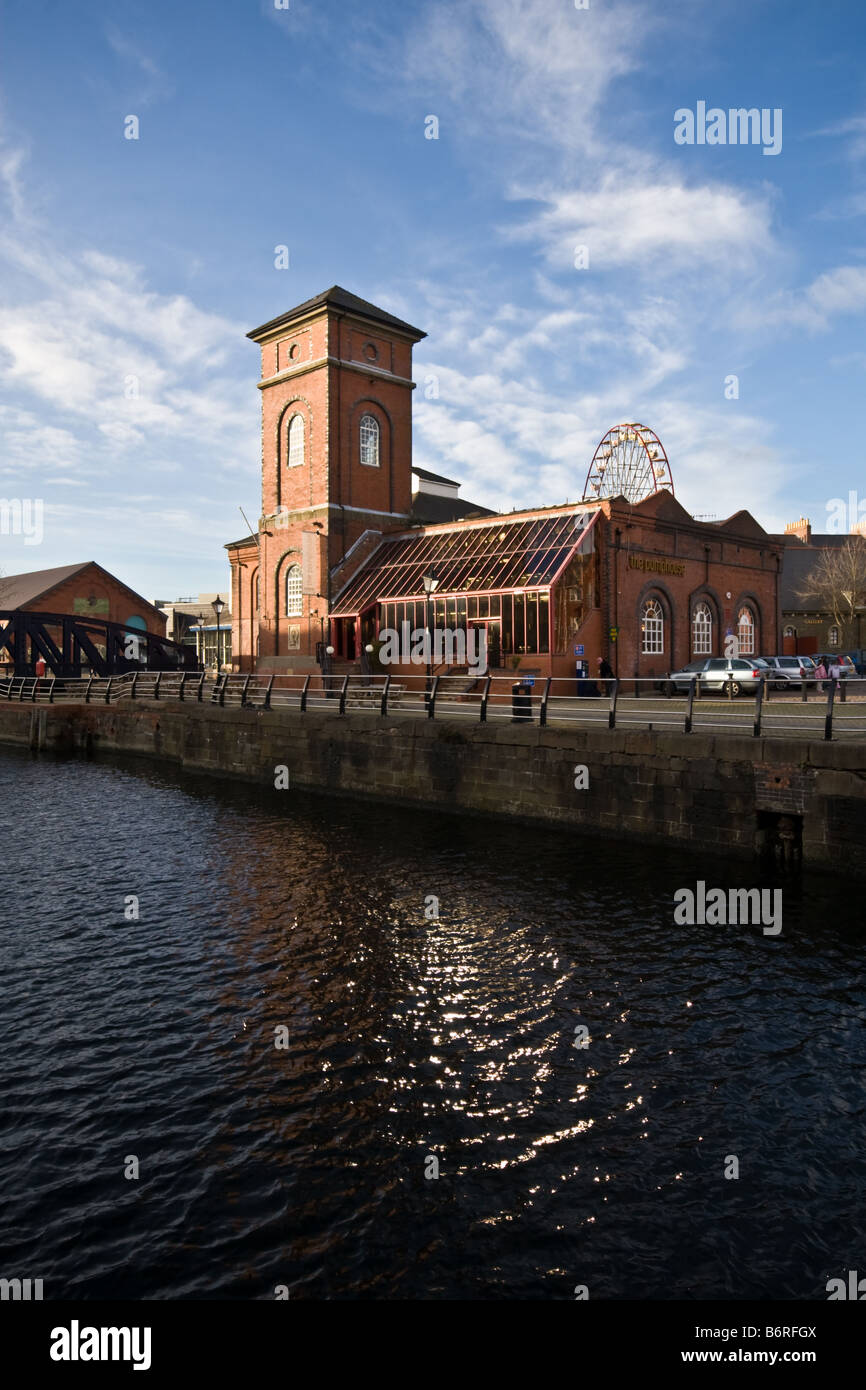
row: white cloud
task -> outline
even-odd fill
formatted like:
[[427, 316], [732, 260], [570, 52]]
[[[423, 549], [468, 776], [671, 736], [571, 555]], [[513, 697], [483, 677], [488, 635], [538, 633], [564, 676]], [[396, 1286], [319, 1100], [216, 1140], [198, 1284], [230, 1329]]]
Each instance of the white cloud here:
[[829, 330], [832, 319], [841, 315], [858, 313], [866, 309], [866, 267], [847, 265], [821, 274], [801, 291], [781, 291], [760, 304], [753, 304], [743, 309], [741, 319], [744, 326], [753, 328], [796, 327], [813, 332]]
[[[641, 44], [660, 21], [647, 6], [608, 3], [581, 12], [569, 4], [552, 5], [549, 0], [460, 0], [428, 7], [409, 37], [404, 58], [405, 76], [409, 87], [437, 88], [459, 111], [460, 130], [470, 138], [539, 140], [566, 153], [596, 152], [609, 143], [597, 118], [608, 88], [642, 67]], [[448, 125], [448, 111], [439, 115]]]
[[846, 151], [849, 157], [856, 161], [866, 157], [866, 115], [857, 115], [840, 121], [818, 130], [814, 134], [820, 137], [832, 137], [845, 139], [847, 143]]
[[772, 247], [770, 199], [766, 196], [759, 198], [732, 187], [688, 187], [673, 175], [663, 174], [654, 182], [638, 182], [609, 172], [595, 188], [532, 194], [522, 190], [515, 195], [545, 203], [545, 209], [506, 235], [539, 243], [550, 267], [557, 270], [574, 269], [576, 246], [588, 247], [590, 270], [627, 265], [672, 275], [680, 273], [684, 263], [709, 263], [717, 267], [751, 265]]

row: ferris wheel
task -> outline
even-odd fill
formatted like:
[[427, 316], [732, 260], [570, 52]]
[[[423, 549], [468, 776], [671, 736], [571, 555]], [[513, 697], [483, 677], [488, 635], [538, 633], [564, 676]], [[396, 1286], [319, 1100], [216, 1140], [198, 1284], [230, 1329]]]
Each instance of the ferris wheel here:
[[672, 474], [665, 450], [658, 437], [650, 427], [636, 423], [624, 423], [614, 427], [607, 432], [595, 450], [587, 475], [582, 500], [586, 501], [623, 496], [630, 502], [636, 503], [655, 493], [666, 490], [674, 494]]

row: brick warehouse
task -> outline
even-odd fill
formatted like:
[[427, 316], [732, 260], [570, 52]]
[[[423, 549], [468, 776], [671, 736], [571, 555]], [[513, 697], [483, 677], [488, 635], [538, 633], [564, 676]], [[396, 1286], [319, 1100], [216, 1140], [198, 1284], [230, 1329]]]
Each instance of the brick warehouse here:
[[349, 670], [382, 627], [425, 626], [424, 575], [433, 572], [438, 584], [431, 611], [434, 627], [455, 630], [485, 627], [491, 668], [572, 676], [578, 646], [591, 666], [604, 655], [620, 676], [659, 677], [697, 656], [723, 654], [725, 633], [736, 631], [744, 655], [779, 650], [779, 594], [784, 538], [768, 534], [746, 510], [717, 523], [697, 521], [664, 489], [635, 502], [618, 497], [498, 514], [445, 500], [459, 485], [419, 469], [421, 492], [412, 492], [412, 350], [424, 332], [336, 286], [248, 334], [262, 353], [262, 511], [257, 534], [230, 544], [234, 668], [278, 672], [315, 672], [324, 643], [334, 646], [336, 662]]

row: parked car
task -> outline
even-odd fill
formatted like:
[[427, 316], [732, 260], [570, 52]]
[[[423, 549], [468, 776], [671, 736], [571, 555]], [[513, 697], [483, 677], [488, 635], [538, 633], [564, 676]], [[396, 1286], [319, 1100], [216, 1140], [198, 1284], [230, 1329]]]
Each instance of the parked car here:
[[835, 658], [839, 662], [841, 669], [840, 674], [843, 679], [855, 679], [859, 678], [859, 674], [856, 664], [848, 654], [841, 654]]
[[662, 692], [669, 696], [688, 692], [690, 682], [696, 675], [704, 671], [708, 663], [709, 658], [703, 658], [687, 664], [679, 671], [670, 675], [662, 684]]
[[775, 656], [764, 658], [772, 671], [772, 682], [775, 688], [783, 688], [788, 685], [801, 687], [803, 679], [809, 680], [814, 678], [815, 664], [811, 656]]
[[771, 667], [761, 658], [729, 658], [719, 657], [689, 663], [680, 670], [671, 674], [663, 684], [664, 694], [671, 695], [688, 692], [691, 680], [699, 676], [701, 692], [729, 692], [735, 696], [742, 692], [754, 693], [756, 687], [763, 678], [771, 676]]

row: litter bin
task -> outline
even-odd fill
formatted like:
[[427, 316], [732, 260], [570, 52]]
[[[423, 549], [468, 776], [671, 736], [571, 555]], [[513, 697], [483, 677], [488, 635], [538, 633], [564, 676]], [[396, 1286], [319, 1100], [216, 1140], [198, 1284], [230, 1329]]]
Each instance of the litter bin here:
[[525, 681], [512, 685], [512, 722], [532, 721], [532, 686]]

